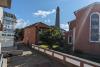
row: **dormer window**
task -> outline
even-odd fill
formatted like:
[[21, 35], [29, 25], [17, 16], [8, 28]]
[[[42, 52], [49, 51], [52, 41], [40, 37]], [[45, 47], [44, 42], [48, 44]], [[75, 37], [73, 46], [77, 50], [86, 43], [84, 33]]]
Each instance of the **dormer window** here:
[[98, 13], [92, 13], [90, 17], [90, 28], [91, 32], [90, 30], [91, 35], [90, 36], [91, 42], [99, 42], [100, 40], [100, 35], [99, 37], [100, 33], [100, 22], [99, 24], [100, 20], [100, 14]]

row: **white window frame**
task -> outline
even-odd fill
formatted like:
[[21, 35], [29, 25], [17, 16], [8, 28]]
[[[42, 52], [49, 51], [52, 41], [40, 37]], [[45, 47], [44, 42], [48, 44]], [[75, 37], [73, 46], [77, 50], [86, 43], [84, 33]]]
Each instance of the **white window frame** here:
[[[90, 19], [90, 28], [89, 37], [89, 41], [92, 42], [100, 42], [100, 13], [98, 12], [93, 12], [92, 14], [91, 12]], [[97, 41], [92, 41], [91, 38], [91, 17], [93, 14], [97, 14], [99, 17], [99, 40]]]

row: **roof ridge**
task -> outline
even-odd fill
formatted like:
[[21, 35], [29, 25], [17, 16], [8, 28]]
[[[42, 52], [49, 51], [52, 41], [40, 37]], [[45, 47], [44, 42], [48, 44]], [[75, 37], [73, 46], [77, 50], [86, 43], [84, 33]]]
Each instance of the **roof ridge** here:
[[45, 25], [48, 26], [48, 25], [42, 22], [37, 22], [35, 23], [30, 25], [24, 28], [28, 28], [32, 26], [36, 26], [37, 24], [41, 24], [40, 23]]
[[95, 2], [93, 3], [92, 3], [86, 6], [75, 11], [74, 13], [77, 13], [81, 10], [86, 8], [91, 7], [97, 4], [99, 4], [100, 6], [100, 2]]

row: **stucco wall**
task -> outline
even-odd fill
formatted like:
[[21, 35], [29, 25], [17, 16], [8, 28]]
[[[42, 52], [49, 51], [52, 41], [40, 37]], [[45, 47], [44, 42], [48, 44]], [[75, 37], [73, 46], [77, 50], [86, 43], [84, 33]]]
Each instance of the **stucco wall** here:
[[[76, 51], [77, 49], [82, 51], [83, 52], [96, 55], [100, 55], [100, 42], [96, 43], [98, 42], [90, 42], [90, 38], [89, 40], [90, 36], [90, 14], [93, 12], [99, 12], [100, 14], [100, 4], [97, 5], [95, 5], [91, 7], [93, 8], [89, 7], [83, 10], [79, 11], [79, 13], [77, 13], [76, 18], [76, 28], [75, 26], [76, 30], [76, 31], [75, 35], [76, 33], [75, 37], [76, 35], [75, 42], [75, 47]], [[92, 10], [89, 10], [90, 9]]]

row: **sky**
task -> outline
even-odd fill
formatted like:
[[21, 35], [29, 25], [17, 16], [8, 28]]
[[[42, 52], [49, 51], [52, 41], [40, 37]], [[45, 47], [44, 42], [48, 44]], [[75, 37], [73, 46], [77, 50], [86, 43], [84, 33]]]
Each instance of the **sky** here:
[[10, 12], [16, 15], [17, 19], [16, 29], [17, 28], [23, 28], [29, 25], [33, 24], [37, 22], [42, 22], [49, 25], [55, 25], [55, 17], [56, 7], [59, 6], [60, 8], [60, 24], [61, 28], [66, 29], [64, 30], [68, 30], [68, 25], [67, 23], [72, 20], [75, 19], [74, 12], [75, 11], [76, 11], [81, 8], [86, 6], [94, 2], [100, 2], [100, 0], [12, 0], [12, 4], [11, 9], [9, 9], [5, 8], [5, 11]]

